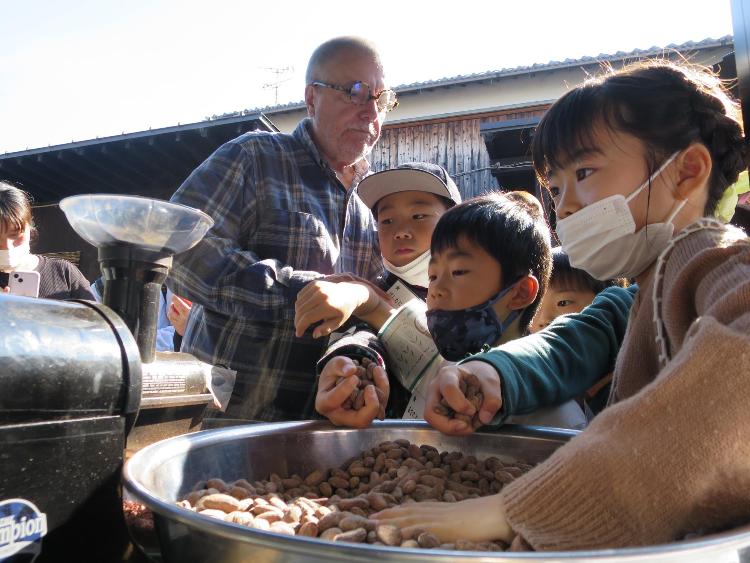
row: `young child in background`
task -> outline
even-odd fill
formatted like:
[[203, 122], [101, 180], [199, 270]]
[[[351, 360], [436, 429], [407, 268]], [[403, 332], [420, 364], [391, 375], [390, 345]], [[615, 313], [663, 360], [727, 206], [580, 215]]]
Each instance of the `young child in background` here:
[[[397, 525], [406, 533], [418, 527], [436, 534], [444, 543], [460, 538], [476, 541], [499, 539], [510, 543], [518, 536], [535, 550], [610, 549], [658, 544], [677, 540], [688, 534], [727, 529], [750, 521], [750, 444], [743, 429], [750, 427], [750, 242], [744, 232], [712, 219], [722, 195], [746, 166], [746, 147], [737, 110], [716, 76], [708, 71], [657, 61], [633, 66], [587, 82], [561, 96], [542, 118], [534, 137], [532, 149], [535, 170], [555, 199], [558, 217], [557, 232], [573, 266], [583, 269], [598, 279], [635, 278], [639, 289], [616, 361], [610, 404], [582, 433], [496, 495], [449, 504], [415, 503], [373, 515], [381, 523]], [[452, 368], [443, 368], [432, 388], [431, 402], [463, 395], [453, 382], [469, 373], [479, 378], [486, 397], [508, 383], [495, 350]], [[437, 428], [451, 428], [437, 414], [428, 421]], [[529, 339], [535, 339], [578, 315], [571, 315]]]
[[[552, 251], [552, 271], [549, 288], [543, 298], [532, 324], [530, 332], [535, 333], [545, 328], [558, 317], [567, 314], [578, 313], [591, 304], [597, 294], [611, 286], [627, 287], [628, 283], [624, 278], [602, 281], [596, 279], [583, 270], [571, 267], [569, 259], [561, 247], [555, 247]], [[586, 391], [578, 401], [589, 421], [606, 406], [611, 386], [612, 373], [609, 373]]]
[[27, 192], [5, 181], [0, 181], [0, 293], [11, 293], [7, 281], [13, 272], [31, 271], [39, 274], [38, 297], [57, 300], [76, 299], [93, 300], [90, 285], [78, 268], [66, 259], [50, 258], [32, 253], [30, 247], [32, 239], [36, 233], [32, 215], [32, 198]]
[[[357, 411], [342, 407], [359, 380], [355, 377], [349, 377], [337, 384], [338, 378], [353, 374], [356, 369], [354, 362], [366, 358], [378, 364], [376, 384], [388, 400], [389, 416], [401, 417], [410, 396], [396, 380], [389, 382], [384, 370], [385, 353], [377, 338], [377, 333], [393, 305], [399, 306], [413, 299], [424, 300], [427, 294], [431, 234], [440, 216], [448, 209], [462, 201], [457, 187], [446, 171], [437, 164], [412, 162], [368, 176], [357, 187], [360, 198], [371, 209], [378, 226], [378, 238], [386, 273], [379, 281], [379, 286], [390, 297], [387, 307], [378, 311], [366, 301], [371, 300], [369, 287], [358, 283], [323, 281], [310, 282], [300, 293], [295, 307], [297, 334], [301, 335], [311, 324], [322, 321], [314, 330], [314, 336], [321, 336], [332, 330], [340, 329], [331, 335], [328, 349], [318, 364], [319, 382], [315, 409], [335, 424], [362, 427], [368, 426], [376, 416], [383, 416], [374, 388], [365, 390], [365, 405]], [[339, 329], [351, 314], [361, 319], [351, 321]], [[373, 297], [385, 297], [373, 292]]]

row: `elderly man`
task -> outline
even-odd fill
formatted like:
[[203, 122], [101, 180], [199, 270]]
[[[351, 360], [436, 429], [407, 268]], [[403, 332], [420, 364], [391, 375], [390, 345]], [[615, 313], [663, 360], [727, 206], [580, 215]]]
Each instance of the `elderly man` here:
[[309, 418], [313, 412], [316, 362], [326, 347], [326, 338], [313, 339], [310, 331], [297, 339], [294, 328], [294, 305], [298, 291], [306, 284], [325, 275], [348, 272], [372, 280], [383, 270], [371, 213], [357, 195], [356, 186], [370, 168], [365, 157], [379, 138], [385, 114], [397, 104], [395, 93], [387, 88], [381, 61], [373, 46], [360, 38], [342, 37], [324, 43], [313, 52], [306, 74], [305, 101], [309, 117], [300, 122], [292, 135], [250, 132], [223, 145], [188, 177], [171, 201], [202, 209], [214, 219], [215, 225], [196, 247], [176, 257], [168, 284], [173, 291], [195, 303], [181, 348], [207, 362], [237, 370], [237, 380], [225, 416], [266, 421]]

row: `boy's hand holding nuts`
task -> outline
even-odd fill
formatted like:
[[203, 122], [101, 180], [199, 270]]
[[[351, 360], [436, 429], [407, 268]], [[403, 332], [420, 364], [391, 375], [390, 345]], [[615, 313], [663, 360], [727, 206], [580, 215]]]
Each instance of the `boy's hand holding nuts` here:
[[389, 386], [387, 376], [384, 369], [368, 358], [363, 358], [359, 361], [343, 356], [336, 356], [328, 362], [321, 373], [316, 398], [316, 410], [334, 424], [362, 428], [367, 427], [375, 418], [384, 419], [389, 394]]
[[489, 363], [475, 361], [460, 365], [448, 366], [442, 368], [430, 386], [424, 416], [433, 427], [446, 434], [469, 434], [481, 426], [490, 422], [502, 405], [502, 399], [499, 375]]

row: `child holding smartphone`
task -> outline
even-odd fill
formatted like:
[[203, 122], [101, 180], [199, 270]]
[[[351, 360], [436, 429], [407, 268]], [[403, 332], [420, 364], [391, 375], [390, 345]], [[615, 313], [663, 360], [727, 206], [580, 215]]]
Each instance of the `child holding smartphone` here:
[[[68, 299], [72, 298], [94, 300], [89, 283], [78, 269], [68, 261], [32, 254], [30, 250], [30, 244], [34, 227], [32, 218], [31, 199], [26, 192], [6, 182], [0, 181], [0, 272], [9, 274], [9, 277], [22, 272], [35, 272], [39, 279], [38, 297], [53, 299]], [[6, 287], [3, 292], [10, 293], [10, 288]]]
[[[729, 528], [750, 521], [750, 444], [743, 430], [750, 427], [750, 385], [750, 243], [744, 232], [712, 219], [718, 202], [746, 165], [746, 149], [737, 109], [713, 73], [663, 61], [631, 66], [573, 89], [560, 98], [542, 118], [533, 141], [534, 167], [554, 197], [559, 218], [557, 232], [572, 264], [598, 279], [635, 278], [640, 288], [630, 314], [627, 332], [617, 357], [609, 405], [582, 433], [497, 495], [450, 504], [417, 503], [375, 515], [382, 522], [436, 532], [442, 541], [500, 539], [509, 542], [518, 536], [535, 550], [570, 550], [638, 546], [674, 541], [690, 534]], [[491, 351], [440, 373], [431, 399], [458, 403], [454, 381], [471, 372], [496, 393], [504, 374], [496, 353]], [[429, 421], [437, 428], [449, 427], [437, 414]]]

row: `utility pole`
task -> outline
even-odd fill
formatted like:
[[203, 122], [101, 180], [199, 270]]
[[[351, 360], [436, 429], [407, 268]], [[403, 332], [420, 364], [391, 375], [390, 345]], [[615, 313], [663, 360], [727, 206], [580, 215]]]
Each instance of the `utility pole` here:
[[260, 67], [264, 70], [269, 71], [276, 75], [274, 81], [262, 85], [263, 89], [274, 88], [274, 105], [278, 105], [278, 94], [279, 86], [283, 83], [289, 81], [291, 77], [280, 79], [281, 76], [285, 74], [294, 72], [294, 69], [291, 65], [286, 67]]

